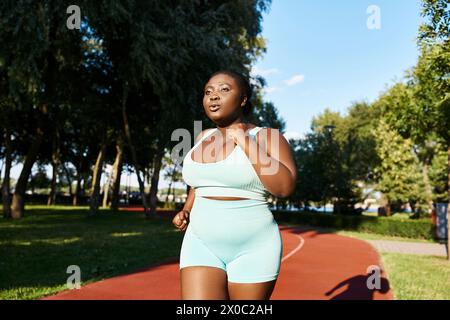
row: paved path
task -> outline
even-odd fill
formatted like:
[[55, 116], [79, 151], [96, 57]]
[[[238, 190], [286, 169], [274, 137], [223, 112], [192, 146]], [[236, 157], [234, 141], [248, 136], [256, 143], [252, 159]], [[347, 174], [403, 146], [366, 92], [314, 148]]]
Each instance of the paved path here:
[[[324, 233], [311, 229], [301, 229], [280, 225], [283, 244], [283, 255], [280, 273], [271, 300], [301, 300], [356, 299], [360, 300], [381, 299], [393, 299], [393, 294], [377, 252], [370, 244], [360, 240], [331, 233]], [[85, 286], [78, 290], [67, 290], [46, 299], [65, 299], [69, 300], [90, 299], [134, 299], [139, 300], [144, 299], [177, 300], [181, 298], [180, 293], [179, 262], [178, 257], [136, 272], [93, 283]], [[381, 288], [372, 290], [368, 289], [367, 284], [370, 266], [379, 266], [381, 271]]]
[[431, 243], [407, 242], [399, 241], [377, 240], [365, 240], [374, 246], [378, 251], [383, 252], [388, 252], [408, 254], [428, 255], [443, 256], [447, 256], [446, 248], [445, 244]]

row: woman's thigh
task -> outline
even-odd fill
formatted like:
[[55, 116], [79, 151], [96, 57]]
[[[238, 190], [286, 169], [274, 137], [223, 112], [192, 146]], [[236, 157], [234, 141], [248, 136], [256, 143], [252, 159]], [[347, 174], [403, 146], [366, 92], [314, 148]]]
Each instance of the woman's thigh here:
[[227, 284], [227, 277], [226, 273], [223, 269], [209, 266], [188, 266], [190, 267], [185, 267], [180, 270], [181, 280], [181, 290], [182, 300], [228, 300], [229, 298]]
[[269, 300], [275, 286], [277, 279], [265, 282], [257, 283], [238, 283], [228, 282], [228, 286], [229, 298], [231, 300]]

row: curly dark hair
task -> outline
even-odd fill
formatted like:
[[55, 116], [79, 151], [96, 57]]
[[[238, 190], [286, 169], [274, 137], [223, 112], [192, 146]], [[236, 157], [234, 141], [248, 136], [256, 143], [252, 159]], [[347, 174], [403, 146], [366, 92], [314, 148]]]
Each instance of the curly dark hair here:
[[247, 78], [240, 73], [232, 70], [225, 69], [214, 72], [210, 77], [210, 79], [214, 76], [218, 74], [225, 74], [235, 79], [240, 89], [242, 99], [246, 95], [247, 99], [245, 106], [244, 106], [242, 111], [244, 116], [248, 117], [252, 112], [253, 110], [253, 106], [250, 100], [251, 100], [252, 94], [252, 87], [251, 87]]

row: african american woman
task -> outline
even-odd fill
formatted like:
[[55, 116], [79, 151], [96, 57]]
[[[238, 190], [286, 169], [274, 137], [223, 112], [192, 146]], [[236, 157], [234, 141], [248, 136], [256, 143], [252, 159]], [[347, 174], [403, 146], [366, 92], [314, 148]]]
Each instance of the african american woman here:
[[174, 216], [173, 225], [184, 233], [180, 256], [181, 296], [183, 300], [269, 300], [280, 271], [282, 252], [282, 240], [278, 226], [269, 207], [268, 194], [281, 198], [286, 198], [294, 192], [297, 176], [297, 171], [289, 143], [277, 129], [257, 126], [247, 122], [246, 118], [251, 112], [251, 88], [246, 78], [240, 74], [230, 70], [222, 70], [212, 74], [204, 88], [203, 107], [208, 117], [216, 124], [216, 128], [203, 130], [195, 139], [195, 143], [183, 159], [182, 177], [184, 181], [191, 187], [183, 209]]

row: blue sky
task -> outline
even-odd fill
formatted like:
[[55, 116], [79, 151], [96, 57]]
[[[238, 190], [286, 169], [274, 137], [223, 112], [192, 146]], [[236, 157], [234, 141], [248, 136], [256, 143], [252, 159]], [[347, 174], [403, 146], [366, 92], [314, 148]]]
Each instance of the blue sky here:
[[[328, 0], [273, 0], [269, 11], [263, 14], [263, 30], [262, 35], [266, 40], [267, 52], [256, 62], [253, 72], [264, 76], [268, 83], [268, 89], [264, 96], [265, 100], [273, 102], [286, 122], [286, 136], [295, 136], [309, 131], [312, 117], [319, 114], [326, 108], [345, 113], [348, 106], [354, 101], [364, 100], [370, 102], [374, 101], [384, 89], [395, 81], [403, 78], [405, 71], [416, 63], [418, 56], [416, 41], [419, 25], [423, 19], [420, 15], [421, 3], [417, 0], [346, 0], [342, 1]], [[367, 12], [370, 5], [375, 5], [379, 8], [380, 18], [380, 29], [368, 29], [367, 22], [372, 16], [373, 11]], [[292, 80], [289, 86], [285, 81]]]

